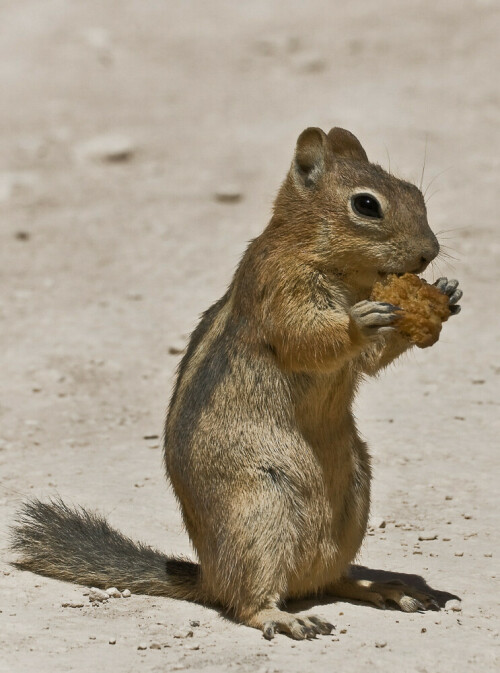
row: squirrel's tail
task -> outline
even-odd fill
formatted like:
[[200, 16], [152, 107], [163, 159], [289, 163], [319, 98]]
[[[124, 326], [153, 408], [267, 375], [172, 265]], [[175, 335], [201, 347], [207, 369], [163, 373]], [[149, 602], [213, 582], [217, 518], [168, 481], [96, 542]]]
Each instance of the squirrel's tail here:
[[82, 508], [71, 508], [59, 500], [46, 503], [36, 500], [25, 503], [12, 530], [11, 548], [20, 555], [14, 563], [17, 567], [50, 577], [79, 584], [105, 589], [114, 586], [122, 590], [128, 589], [133, 593], [156, 595], [195, 601], [202, 600], [200, 566], [188, 560], [167, 556], [148, 546], [133, 541], [112, 528], [103, 517]]

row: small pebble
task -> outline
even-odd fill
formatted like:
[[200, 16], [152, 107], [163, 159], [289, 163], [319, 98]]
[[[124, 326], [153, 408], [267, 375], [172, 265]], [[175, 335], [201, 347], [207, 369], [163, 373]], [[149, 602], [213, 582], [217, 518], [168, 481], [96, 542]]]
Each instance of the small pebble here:
[[239, 202], [242, 198], [242, 192], [240, 188], [235, 185], [229, 184], [218, 188], [214, 195], [217, 202], [224, 203], [235, 203]]
[[345, 634], [347, 633], [347, 629], [343, 628], [345, 629], [342, 629], [338, 632], [341, 634]]
[[152, 642], [149, 647], [150, 647], [150, 649], [160, 650], [161, 648], [161, 644], [157, 642]]
[[26, 241], [30, 239], [30, 233], [26, 231], [17, 231], [14, 236], [15, 236], [16, 239], [22, 241]]
[[426, 633], [427, 631], [428, 630], [424, 627], [421, 628], [421, 633]]
[[84, 604], [80, 602], [67, 602], [60, 604], [65, 608], [67, 607], [72, 608], [80, 608], [84, 607]]
[[462, 610], [461, 602], [457, 600], [453, 600], [449, 602], [448, 602], [446, 606], [446, 609], [456, 612], [461, 612]]
[[92, 587], [89, 592], [89, 602], [105, 602], [109, 600], [109, 596], [107, 592], [95, 587]]
[[379, 641], [375, 642], [375, 647], [378, 648], [382, 648], [386, 647], [387, 643], [386, 641]]
[[490, 558], [494, 555], [491, 553], [484, 553], [484, 557]]
[[132, 141], [128, 138], [124, 136], [115, 134], [102, 135], [81, 143], [75, 147], [75, 152], [77, 159], [81, 161], [112, 162], [122, 162], [130, 160], [135, 152], [136, 148]]
[[184, 353], [186, 349], [184, 345], [174, 345], [169, 347], [167, 352], [171, 355], [180, 355]]
[[131, 596], [131, 593], [129, 589], [125, 589], [122, 593], [122, 597], [127, 598]]
[[179, 639], [193, 637], [193, 631], [188, 629], [184, 630], [175, 632], [173, 637]]
[[112, 645], [116, 644], [116, 637], [115, 639], [114, 637], [109, 639], [108, 643]]
[[435, 533], [423, 533], [418, 536], [418, 540], [421, 541], [427, 541], [436, 540], [439, 536]]
[[200, 647], [199, 643], [194, 643], [194, 642], [187, 648], [190, 650], [199, 650], [200, 648]]
[[189, 620], [189, 622], [190, 626], [195, 628], [200, 626], [200, 621], [198, 620]]
[[457, 551], [453, 554], [457, 557], [463, 557], [464, 553], [463, 551]]
[[386, 527], [386, 521], [382, 518], [375, 518], [371, 520], [371, 527], [375, 529], [385, 529]]
[[107, 593], [109, 597], [116, 598], [121, 598], [122, 596], [121, 592], [115, 587], [111, 587], [111, 588], [106, 589], [106, 593]]
[[326, 69], [327, 63], [325, 59], [319, 54], [313, 52], [307, 53], [299, 53], [293, 60], [295, 68], [300, 72], [311, 74], [320, 72]]
[[138, 650], [146, 650], [147, 648], [147, 644], [145, 643], [140, 643], [137, 647]]

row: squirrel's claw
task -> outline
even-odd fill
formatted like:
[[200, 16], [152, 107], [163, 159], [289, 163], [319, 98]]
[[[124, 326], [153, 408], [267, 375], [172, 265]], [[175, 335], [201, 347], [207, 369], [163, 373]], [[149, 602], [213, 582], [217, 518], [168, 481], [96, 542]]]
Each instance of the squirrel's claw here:
[[440, 277], [434, 284], [441, 292], [449, 297], [449, 305], [451, 314], [456, 315], [460, 312], [461, 308], [458, 304], [463, 295], [462, 289], [458, 289], [459, 281], [455, 279], [448, 280], [446, 277]]

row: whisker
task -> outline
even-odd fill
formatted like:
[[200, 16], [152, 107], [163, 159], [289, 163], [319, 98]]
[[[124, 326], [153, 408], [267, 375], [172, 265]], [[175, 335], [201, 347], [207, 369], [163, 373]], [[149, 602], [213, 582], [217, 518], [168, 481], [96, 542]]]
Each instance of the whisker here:
[[440, 235], [442, 233], [447, 233], [457, 231], [465, 230], [467, 228], [465, 227], [457, 227], [455, 228], [446, 229], [438, 230], [440, 231], [436, 232], [436, 235]]
[[388, 162], [388, 173], [391, 174], [391, 166], [390, 157], [388, 149], [389, 148], [385, 145], [384, 145], [387, 156]]
[[425, 139], [424, 156], [419, 187], [420, 191], [422, 191], [423, 182], [425, 170], [427, 153], [428, 137], [427, 133]]
[[443, 190], [439, 189], [435, 189], [437, 190], [433, 191], [429, 197], [426, 197], [425, 192], [424, 194], [424, 198], [426, 205], [430, 200], [431, 198], [441, 191]]
[[438, 173], [433, 177], [426, 187], [423, 193], [424, 197], [430, 187], [435, 181], [438, 178], [448, 171], [452, 169], [454, 166], [449, 166]]
[[443, 252], [444, 253], [449, 254], [449, 251], [459, 254], [459, 251], [456, 249], [448, 245], [440, 243], [440, 247]]

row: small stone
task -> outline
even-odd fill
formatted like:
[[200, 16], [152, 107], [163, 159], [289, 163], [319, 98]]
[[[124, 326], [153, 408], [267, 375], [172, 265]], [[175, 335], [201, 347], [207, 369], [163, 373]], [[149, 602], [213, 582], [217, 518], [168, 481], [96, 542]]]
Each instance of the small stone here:
[[189, 629], [190, 630], [186, 629], [186, 630], [177, 631], [174, 635], [173, 637], [179, 639], [193, 637], [193, 631]]
[[135, 145], [128, 137], [117, 134], [111, 133], [98, 136], [77, 145], [75, 149], [75, 155], [79, 161], [89, 161], [113, 163], [114, 162], [124, 162], [130, 160], [136, 151]]
[[111, 587], [111, 588], [106, 589], [106, 593], [107, 593], [109, 597], [116, 598], [122, 598], [122, 595], [120, 591], [115, 587]]
[[446, 542], [451, 541], [451, 538], [447, 537], [443, 537], [442, 540]]
[[464, 552], [462, 551], [457, 551], [453, 554], [457, 557], [462, 557], [464, 556]]
[[380, 518], [375, 518], [371, 520], [371, 527], [375, 529], [385, 529], [386, 527], [386, 521], [382, 518], [378, 517]]
[[490, 558], [494, 555], [491, 553], [484, 553], [484, 557], [489, 558]]
[[461, 602], [458, 600], [454, 599], [454, 600], [448, 602], [446, 606], [446, 609], [456, 612], [461, 612], [462, 610]]
[[216, 200], [221, 203], [235, 203], [239, 202], [242, 198], [242, 192], [240, 188], [236, 185], [231, 184], [227, 184], [217, 189], [214, 195]]
[[198, 620], [189, 620], [189, 623], [191, 627], [195, 628], [200, 626], [200, 621]]
[[80, 608], [84, 607], [84, 604], [80, 602], [65, 602], [60, 605], [65, 608], [67, 607], [72, 608]]
[[109, 596], [107, 592], [95, 587], [92, 587], [89, 592], [89, 601], [94, 603], [95, 602], [105, 602], [109, 600]]
[[347, 629], [343, 628], [345, 629], [342, 629], [338, 632], [341, 634], [345, 634], [347, 633]]
[[116, 638], [112, 637], [114, 638], [110, 638], [108, 641], [109, 644], [112, 645], [116, 644]]
[[24, 241], [28, 241], [30, 239], [31, 235], [30, 233], [26, 231], [21, 230], [16, 232], [15, 232], [14, 236], [16, 240]]
[[385, 648], [387, 644], [387, 642], [385, 641], [379, 641], [375, 642], [375, 647], [378, 648]]
[[152, 642], [149, 647], [151, 648], [149, 649], [160, 650], [161, 648], [161, 644], [157, 642]]
[[159, 439], [159, 435], [157, 434], [149, 434], [143, 436], [143, 439], [148, 440], [154, 440]]
[[304, 52], [296, 55], [296, 56], [293, 60], [295, 69], [303, 73], [311, 74], [318, 73], [326, 69], [327, 63], [325, 59], [320, 54], [312, 52], [308, 53]]
[[469, 513], [464, 513], [463, 515], [464, 519], [468, 520], [472, 519], [472, 515], [468, 514]]
[[424, 627], [421, 628], [421, 633], [426, 633], [427, 631], [428, 630]]
[[180, 355], [184, 353], [185, 351], [185, 346], [177, 345], [173, 345], [168, 348], [168, 353], [171, 355]]
[[147, 646], [148, 647], [146, 643], [140, 643], [137, 647], [138, 650], [147, 650]]
[[130, 590], [126, 589], [122, 592], [122, 597], [127, 598], [131, 596], [131, 594]]
[[445, 498], [445, 500], [449, 501], [453, 500], [453, 496], [449, 495], [446, 495]]
[[193, 642], [188, 648], [190, 650], [199, 650], [200, 648], [200, 647], [199, 643], [197, 643]]
[[421, 533], [418, 537], [419, 542], [420, 541], [429, 541], [436, 540], [439, 536], [435, 533]]

